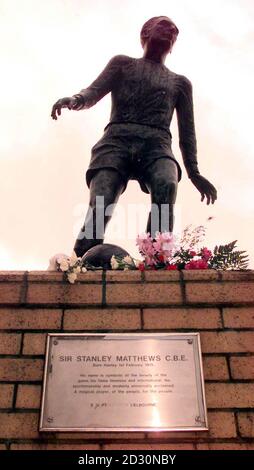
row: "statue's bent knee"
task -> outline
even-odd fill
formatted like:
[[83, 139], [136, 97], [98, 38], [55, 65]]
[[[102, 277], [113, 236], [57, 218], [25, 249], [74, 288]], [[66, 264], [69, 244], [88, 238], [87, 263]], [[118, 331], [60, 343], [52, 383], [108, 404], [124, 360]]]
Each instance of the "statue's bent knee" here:
[[164, 180], [166, 179], [164, 178], [158, 178], [155, 185], [153, 185], [152, 190], [152, 195], [154, 202], [161, 203], [159, 204], [168, 203], [174, 203], [176, 198], [177, 190], [177, 182]]

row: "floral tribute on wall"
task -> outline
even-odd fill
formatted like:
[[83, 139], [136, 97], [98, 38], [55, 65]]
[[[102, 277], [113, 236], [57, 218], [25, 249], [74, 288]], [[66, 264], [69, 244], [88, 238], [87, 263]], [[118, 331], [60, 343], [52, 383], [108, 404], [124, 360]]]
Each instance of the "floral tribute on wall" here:
[[[215, 246], [213, 249], [209, 249], [204, 243], [206, 228], [201, 225], [194, 228], [190, 225], [183, 230], [181, 237], [175, 235], [169, 232], [156, 232], [155, 238], [150, 237], [150, 233], [146, 233], [138, 235], [136, 241], [142, 259], [136, 259], [130, 256], [121, 257], [113, 255], [110, 262], [112, 270], [170, 270], [186, 270], [205, 269], [228, 270], [246, 270], [248, 267], [248, 256], [245, 250], [236, 250], [236, 240], [224, 245]], [[102, 267], [95, 267], [87, 263], [82, 263], [82, 259], [76, 256], [74, 250], [70, 257], [63, 254], [54, 255], [50, 260], [49, 270], [56, 270], [64, 272], [69, 282], [74, 283], [77, 278], [79, 273], [89, 270], [95, 270], [102, 269]]]
[[47, 269], [49, 271], [62, 271], [65, 275], [66, 279], [73, 284], [77, 278], [79, 273], [83, 272], [83, 273], [87, 271], [87, 269], [82, 262], [81, 257], [77, 257], [75, 252], [73, 251], [71, 256], [67, 256], [66, 254], [60, 253], [53, 256], [49, 261], [49, 265]]
[[140, 253], [143, 259], [141, 261], [133, 259], [135, 263], [135, 268], [132, 267], [131, 260], [120, 259], [115, 257], [111, 260], [112, 269], [138, 269], [142, 271], [147, 270], [181, 270], [206, 269], [229, 270], [246, 270], [248, 266], [248, 256], [245, 251], [236, 250], [236, 240], [225, 245], [216, 246], [211, 250], [204, 245], [205, 233], [206, 229], [202, 225], [194, 228], [190, 225], [184, 229], [180, 238], [169, 232], [157, 232], [155, 238], [152, 238], [149, 233], [138, 235], [136, 242]]

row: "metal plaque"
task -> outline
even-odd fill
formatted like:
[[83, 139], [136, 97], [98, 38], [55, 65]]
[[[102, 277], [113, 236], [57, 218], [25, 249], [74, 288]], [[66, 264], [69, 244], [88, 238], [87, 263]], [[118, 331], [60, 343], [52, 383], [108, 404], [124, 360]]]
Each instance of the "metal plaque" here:
[[48, 334], [40, 425], [40, 431], [190, 431], [208, 430], [199, 333], [154, 333], [70, 334]]

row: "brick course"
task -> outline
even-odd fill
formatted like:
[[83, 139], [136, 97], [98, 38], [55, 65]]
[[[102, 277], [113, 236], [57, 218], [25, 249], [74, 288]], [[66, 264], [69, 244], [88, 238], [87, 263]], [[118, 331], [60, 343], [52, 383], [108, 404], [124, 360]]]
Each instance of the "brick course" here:
[[237, 413], [237, 418], [239, 427], [240, 435], [243, 437], [254, 438], [254, 412], [241, 412]]
[[171, 309], [165, 308], [157, 309], [159, 308], [144, 308], [144, 328], [151, 329], [197, 329], [218, 329], [222, 328], [222, 323], [219, 309], [211, 308], [172, 308]]
[[241, 328], [239, 329], [248, 328], [254, 328], [254, 308], [252, 307], [239, 307], [237, 308], [232, 307], [228, 308], [224, 308], [223, 311], [223, 315], [224, 323], [226, 328]]
[[23, 349], [22, 351], [24, 355], [42, 355], [45, 353], [46, 343], [46, 333], [26, 333], [24, 336]]
[[18, 385], [18, 390], [16, 402], [16, 408], [31, 409], [38, 409], [40, 408], [40, 404], [42, 387], [39, 385], [24, 385], [20, 384], [22, 385]]
[[232, 377], [235, 379], [250, 379], [254, 380], [254, 356], [250, 356], [248, 357], [231, 357], [230, 360], [230, 366]]
[[195, 302], [196, 303], [239, 303], [254, 302], [254, 282], [241, 282], [240, 286], [234, 282], [228, 281], [230, 282], [223, 282], [197, 283], [188, 282], [186, 285], [186, 290], [187, 300], [191, 303]]
[[20, 334], [10, 333], [0, 333], [0, 355], [3, 354], [11, 354], [9, 355], [15, 354], [19, 354], [20, 350], [21, 340], [21, 336]]
[[[197, 270], [185, 272], [173, 272], [108, 271], [104, 273], [100, 271], [79, 274], [77, 282], [73, 285], [69, 284], [60, 272], [29, 271], [0, 271], [0, 450], [43, 449], [72, 449], [129, 450], [226, 449], [253, 450], [254, 426], [254, 271], [220, 273], [216, 271]], [[200, 332], [208, 413], [209, 431], [197, 432], [168, 432], [154, 433], [148, 432], [90, 433], [39, 433], [38, 428], [46, 336], [48, 332], [91, 331], [130, 332], [187, 331]]]
[[1, 384], [0, 382], [0, 408], [11, 408], [12, 406], [14, 389], [14, 385], [6, 384]]
[[18, 308], [10, 307], [8, 308], [0, 308], [0, 329], [20, 330], [21, 329], [27, 330], [32, 329], [44, 329], [48, 330], [61, 328], [62, 309], [54, 309], [40, 308], [36, 309]]
[[43, 360], [39, 359], [30, 359], [19, 357], [21, 358], [0, 358], [0, 380], [5, 381], [34, 381], [42, 379], [43, 365]]
[[133, 330], [141, 328], [141, 320], [140, 309], [136, 308], [127, 309], [125, 308], [110, 308], [106, 309], [66, 309], [64, 313], [64, 329], [73, 331], [78, 330], [101, 330], [106, 329], [123, 330]]
[[182, 302], [181, 292], [179, 283], [170, 283], [169, 285], [166, 283], [159, 283], [155, 285], [149, 283], [143, 284], [122, 284], [108, 284], [106, 291], [106, 302], [109, 304], [125, 305], [140, 304], [177, 304]]

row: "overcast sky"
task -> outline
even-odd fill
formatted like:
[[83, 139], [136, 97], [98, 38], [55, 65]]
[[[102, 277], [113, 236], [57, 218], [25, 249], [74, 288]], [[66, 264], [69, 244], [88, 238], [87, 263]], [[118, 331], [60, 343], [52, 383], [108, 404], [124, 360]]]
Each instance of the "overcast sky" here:
[[[89, 194], [85, 181], [85, 172], [89, 164], [91, 148], [101, 136], [109, 119], [110, 107], [110, 94], [91, 109], [79, 112], [65, 110], [57, 122], [50, 118], [51, 107], [58, 98], [71, 95], [88, 86], [98, 75], [112, 56], [120, 53], [140, 58], [143, 54], [139, 39], [140, 28], [152, 16], [165, 15], [171, 17], [179, 28], [180, 32], [172, 53], [166, 60], [166, 66], [175, 72], [187, 76], [193, 83], [195, 117], [198, 145], [198, 157], [200, 172], [214, 184], [218, 191], [218, 199], [215, 204], [208, 206], [200, 201], [200, 194], [187, 177], [178, 145], [178, 138], [175, 117], [172, 123], [173, 151], [183, 170], [183, 177], [178, 187], [175, 230], [179, 232], [188, 224], [207, 226], [206, 245], [211, 249], [217, 244], [238, 240], [238, 249], [247, 250], [251, 259], [250, 268], [254, 266], [253, 221], [254, 209], [253, 96], [254, 67], [253, 50], [254, 28], [254, 0], [159, 0], [155, 1], [143, 0], [0, 0], [1, 110], [0, 168], [1, 174], [1, 196], [0, 269], [47, 269], [49, 257], [57, 253], [71, 253], [78, 232], [84, 220]], [[138, 182], [130, 181], [106, 233], [106, 242], [117, 243], [137, 257], [138, 253], [135, 244], [136, 234], [145, 230], [150, 201], [150, 196], [141, 191]]]

